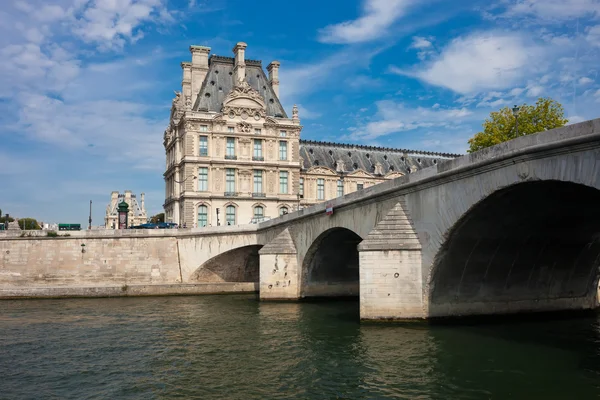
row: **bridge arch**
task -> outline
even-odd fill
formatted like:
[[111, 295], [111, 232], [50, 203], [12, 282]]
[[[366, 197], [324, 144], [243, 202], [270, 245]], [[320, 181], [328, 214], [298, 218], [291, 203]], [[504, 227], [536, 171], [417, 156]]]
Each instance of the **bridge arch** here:
[[428, 287], [429, 316], [467, 315], [594, 308], [598, 303], [598, 280], [600, 260], [600, 190], [582, 184], [556, 180], [536, 180], [515, 184], [494, 192], [469, 209], [452, 227], [434, 260]]
[[346, 296], [359, 296], [359, 257], [357, 247], [362, 240], [361, 236], [348, 228], [336, 227], [327, 230], [320, 234], [311, 244], [303, 259], [301, 286], [301, 297], [323, 297]]
[[259, 256], [258, 252], [263, 245], [248, 245], [229, 250], [209, 259], [194, 271], [190, 277], [189, 283], [200, 282], [259, 282]]

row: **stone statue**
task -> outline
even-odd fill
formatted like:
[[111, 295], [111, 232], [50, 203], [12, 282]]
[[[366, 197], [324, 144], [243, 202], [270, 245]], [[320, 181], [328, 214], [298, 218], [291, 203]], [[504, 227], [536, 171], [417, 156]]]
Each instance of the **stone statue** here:
[[298, 108], [296, 104], [294, 104], [292, 112], [292, 118], [295, 120], [299, 119], [298, 110]]

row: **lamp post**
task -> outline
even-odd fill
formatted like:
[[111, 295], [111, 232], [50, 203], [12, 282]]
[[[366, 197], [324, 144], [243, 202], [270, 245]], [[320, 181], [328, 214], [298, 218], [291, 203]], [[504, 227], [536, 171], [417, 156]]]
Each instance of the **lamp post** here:
[[189, 179], [192, 178], [192, 180], [198, 179], [197, 178], [196, 176], [188, 176], [188, 177], [181, 181], [178, 181], [174, 179], [172, 180], [176, 183], [181, 184], [185, 182]]
[[516, 104], [512, 109], [513, 115], [515, 116], [515, 120], [516, 136], [517, 137], [519, 136], [518, 127], [518, 116], [520, 109]]
[[90, 200], [90, 204], [89, 217], [89, 221], [88, 219], [89, 223], [88, 230], [90, 230], [92, 229], [91, 225], [92, 221], [92, 200]]

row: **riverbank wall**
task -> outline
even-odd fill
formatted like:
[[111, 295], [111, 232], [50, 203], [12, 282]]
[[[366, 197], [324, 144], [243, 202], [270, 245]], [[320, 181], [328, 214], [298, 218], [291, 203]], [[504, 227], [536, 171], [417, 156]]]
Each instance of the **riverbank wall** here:
[[[110, 297], [119, 296], [185, 295], [202, 294], [258, 292], [258, 275], [243, 270], [244, 258], [239, 261], [226, 259], [232, 265], [221, 265], [216, 268], [213, 256], [249, 244], [254, 244], [256, 240], [256, 227], [235, 228], [221, 227], [217, 229], [97, 231], [58, 232], [59, 237], [49, 237], [46, 232], [1, 233], [0, 238], [0, 298]], [[209, 265], [210, 271], [204, 269], [204, 265]]]

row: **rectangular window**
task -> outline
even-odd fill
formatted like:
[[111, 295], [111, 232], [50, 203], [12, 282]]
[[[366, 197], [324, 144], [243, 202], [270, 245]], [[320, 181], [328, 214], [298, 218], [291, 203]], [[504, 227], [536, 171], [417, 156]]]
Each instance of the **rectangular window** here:
[[286, 131], [282, 131], [284, 130], [280, 131], [280, 137], [286, 137], [287, 135]]
[[234, 127], [230, 127], [226, 128], [229, 130], [226, 130], [230, 133], [234, 133]]
[[256, 135], [260, 135], [261, 133], [261, 129], [259, 128], [255, 128], [254, 132]]
[[324, 179], [317, 179], [317, 199], [320, 200], [324, 200], [325, 195], [324, 192]]
[[279, 152], [280, 160], [287, 160], [287, 141], [280, 141], [279, 144]]
[[304, 178], [300, 178], [299, 183], [299, 194], [302, 199], [304, 196]]
[[200, 131], [203, 132], [207, 132], [208, 130], [208, 126], [206, 125], [200, 125]]
[[363, 185], [362, 183], [358, 183], [357, 186], [357, 190], [361, 190], [363, 189]]
[[287, 194], [288, 192], [288, 172], [286, 171], [280, 171], [280, 193], [283, 194]]
[[198, 216], [197, 220], [198, 224], [198, 227], [205, 227], [207, 226], [208, 218], [208, 207], [204, 205], [200, 205], [198, 208]]
[[198, 185], [198, 191], [208, 191], [208, 168], [204, 167], [200, 167], [202, 168], [199, 168]]
[[344, 189], [343, 182], [342, 180], [338, 180], [337, 183], [337, 196], [340, 197], [344, 195]]
[[258, 194], [263, 192], [262, 181], [263, 175], [263, 171], [261, 170], [254, 170], [254, 182], [253, 193]]
[[260, 139], [254, 139], [254, 146], [253, 159], [256, 160], [262, 161], [263, 159], [262, 146], [262, 140]]
[[208, 137], [206, 136], [200, 136], [199, 139], [199, 155], [202, 156], [208, 156]]
[[226, 221], [227, 225], [235, 225], [236, 215], [236, 211], [235, 206], [231, 205], [230, 205], [226, 207]]
[[232, 194], [234, 194], [236, 190], [235, 189], [235, 169], [230, 168], [226, 168], [226, 192]]
[[231, 137], [227, 137], [226, 140], [226, 156], [231, 157], [235, 156], [235, 138]]

